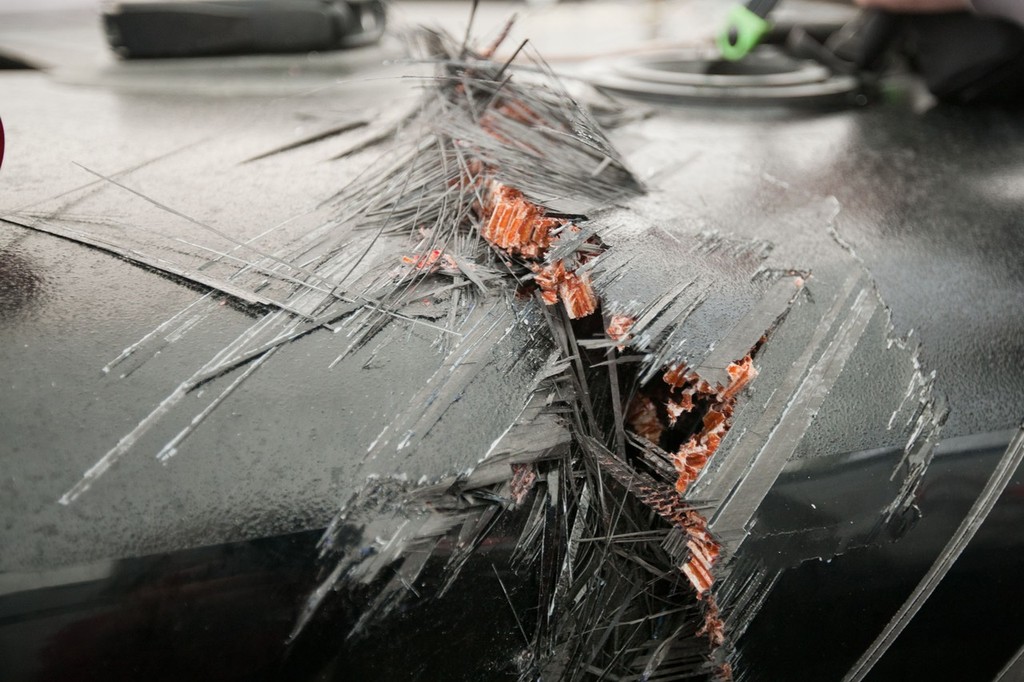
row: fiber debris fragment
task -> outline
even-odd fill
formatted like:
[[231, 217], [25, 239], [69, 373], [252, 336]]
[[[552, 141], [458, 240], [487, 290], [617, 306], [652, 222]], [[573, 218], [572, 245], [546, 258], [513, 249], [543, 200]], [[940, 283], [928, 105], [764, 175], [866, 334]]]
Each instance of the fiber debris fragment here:
[[[677, 364], [664, 371], [659, 382], [646, 389], [642, 387], [633, 402], [627, 415], [631, 429], [653, 446], [668, 445], [666, 435], [680, 441], [681, 430], [685, 439], [669, 457], [678, 477], [673, 483], [677, 495], [683, 495], [719, 447], [730, 426], [738, 395], [757, 374], [751, 353], [727, 366], [728, 385], [712, 385], [682, 364]], [[685, 540], [685, 558], [678, 567], [688, 580], [699, 600], [703, 601], [703, 624], [696, 634], [707, 637], [714, 652], [726, 643], [726, 627], [716, 598], [712, 591], [716, 580], [714, 570], [723, 548], [709, 530], [707, 517], [680, 500], [666, 507], [663, 503], [659, 513], [683, 532]], [[731, 667], [723, 663], [716, 674], [719, 679], [731, 679]], [[652, 395], [663, 401], [663, 411], [659, 410]], [[687, 437], [686, 429], [693, 430]]]
[[[69, 504], [132, 447], [142, 434], [204, 384], [247, 365], [238, 383], [280, 360], [282, 346], [327, 329], [337, 356], [329, 368], [354, 360], [372, 367], [379, 346], [419, 335], [427, 339], [423, 375], [403, 402], [372, 426], [376, 436], [362, 443], [352, 495], [321, 540], [321, 583], [309, 596], [292, 636], [299, 638], [324, 605], [357, 593], [366, 602], [348, 633], [354, 642], [393, 616], [404, 601], [424, 598], [419, 580], [431, 565], [443, 564], [441, 594], [456, 590], [468, 567], [498, 541], [496, 528], [509, 521], [510, 567], [537, 592], [515, 660], [524, 679], [677, 679], [681, 676], [732, 678], [736, 644], [781, 567], [730, 563], [773, 479], [758, 479], [759, 495], [731, 494], [749, 468], [779, 475], [877, 312], [859, 275], [831, 305], [822, 321], [789, 373], [772, 373], [758, 354], [804, 288], [805, 277], [794, 269], [764, 266], [770, 244], [709, 233], [665, 238], [678, 245], [662, 259], [672, 282], [646, 272], [651, 263], [622, 248], [614, 222], [642, 223], [630, 206], [643, 190], [587, 109], [571, 99], [539, 59], [530, 75], [435, 33], [425, 33], [421, 40], [437, 71], [417, 108], [392, 132], [374, 139], [392, 143], [380, 161], [333, 200], [338, 216], [276, 252], [236, 243], [260, 258], [251, 266], [261, 283], [248, 289], [228, 278], [217, 286], [268, 306], [270, 312], [191, 376], [67, 495]], [[910, 505], [934, 436], [930, 386], [915, 364], [907, 399], [888, 420], [911, 429], [899, 507]], [[745, 407], [744, 390], [758, 391], [770, 376], [767, 416], [745, 429], [732, 426], [761, 407]], [[179, 446], [238, 384], [231, 383], [169, 445]], [[486, 417], [489, 438], [469, 454], [464, 443]], [[445, 442], [454, 413], [473, 427]], [[646, 235], [648, 251], [660, 252], [654, 224]], [[440, 440], [445, 456], [426, 461], [425, 453]], [[782, 434], [766, 449], [765, 433]]]
[[[713, 591], [714, 565], [722, 549], [707, 529], [707, 519], [676, 490], [679, 470], [668, 481], [649, 477], [631, 463], [627, 452], [612, 453], [603, 446], [605, 422], [627, 411], [636, 430], [655, 441], [667, 427], [654, 418], [641, 426], [642, 393], [630, 406], [598, 408], [592, 392], [604, 390], [609, 378], [590, 376], [593, 359], [579, 345], [586, 340], [585, 326], [602, 305], [592, 283], [591, 265], [609, 249], [600, 236], [601, 225], [580, 209], [637, 194], [638, 187], [585, 114], [549, 81], [527, 87], [505, 78], [498, 93], [487, 74], [501, 67], [481, 61], [453, 60], [459, 48], [448, 48], [440, 68], [446, 77], [428, 99], [442, 95], [447, 115], [429, 126], [455, 153], [444, 185], [458, 207], [451, 211], [480, 234], [502, 263], [521, 283], [531, 275], [545, 308], [560, 302], [565, 313], [545, 312], [549, 331], [559, 350], [558, 368], [540, 384], [522, 427], [494, 444], [479, 467], [460, 480], [409, 496], [396, 510], [388, 548], [397, 548], [386, 559], [410, 562], [413, 548], [424, 546], [419, 521], [427, 508], [437, 519], [422, 526], [441, 530], [429, 543], [455, 542], [447, 585], [455, 584], [461, 568], [485, 537], [496, 513], [507, 506], [531, 510], [516, 550], [519, 563], [539, 570], [539, 606], [528, 653], [518, 657], [524, 675], [540, 674], [546, 679], [580, 679], [599, 670], [653, 674], [658, 668], [727, 677], [729, 667], [718, 653], [727, 637]], [[693, 386], [693, 398], [718, 408], [708, 412], [709, 429], [697, 443], [710, 455], [727, 428], [727, 412], [753, 374], [749, 360], [739, 364], [725, 387]], [[515, 443], [545, 442], [533, 434], [541, 418], [550, 413], [573, 438], [568, 449], [528, 448]], [[613, 313], [604, 335], [624, 353], [645, 327], [633, 315]], [[306, 618], [312, 617], [326, 590], [352, 582], [346, 559], [336, 557], [337, 565], [308, 605]], [[385, 590], [358, 629], [386, 616], [402, 592]], [[619, 635], [625, 621], [638, 624], [650, 644], [631, 650]], [[670, 624], [645, 607], [647, 596], [679, 603]], [[460, 118], [461, 110], [450, 103], [492, 101], [485, 115]], [[617, 538], [652, 533], [652, 542], [609, 553]], [[433, 268], [444, 259], [437, 250], [409, 257], [405, 264]], [[576, 197], [575, 210], [552, 209], [545, 197]], [[376, 569], [360, 568], [364, 585], [386, 564], [378, 560]], [[655, 511], [665, 524], [652, 529], [649, 512]], [[677, 634], [662, 642], [657, 633], [666, 626]], [[661, 545], [674, 531], [682, 534], [682, 542]], [[444, 501], [447, 495], [472, 503], [471, 507]], [[422, 154], [445, 145], [421, 144]], [[594, 493], [612, 485], [612, 497]], [[435, 35], [431, 43], [436, 50], [445, 40]], [[607, 543], [585, 542], [590, 538], [608, 537]], [[351, 516], [336, 527], [352, 527]], [[502, 459], [511, 456], [511, 470]]]
[[[592, 370], [604, 353], [583, 348], [601, 304], [591, 272], [614, 247], [602, 238], [602, 221], [587, 214], [594, 208], [637, 195], [639, 188], [584, 111], [558, 92], [552, 80], [526, 85], [488, 75], [505, 68], [481, 60], [454, 58], [460, 50], [436, 35], [429, 40], [445, 77], [426, 97], [425, 113], [439, 100], [444, 116], [429, 118], [428, 135], [439, 140], [415, 145], [414, 160], [450, 150], [439, 165], [452, 169], [440, 179], [460, 229], [475, 229], [519, 284], [532, 280], [545, 311], [548, 330], [558, 349], [558, 370], [546, 376], [532, 399], [538, 411], [492, 447], [478, 469], [457, 481], [409, 497], [394, 513], [388, 559], [409, 562], [424, 542], [419, 519], [435, 515], [424, 527], [443, 530], [427, 546], [455, 543], [445, 590], [456, 582], [462, 566], [483, 542], [498, 512], [512, 508], [531, 509], [516, 549], [519, 565], [538, 570], [539, 603], [527, 655], [518, 656], [523, 674], [555, 679], [580, 679], [599, 671], [652, 675], [660, 668], [728, 679], [731, 670], [726, 654], [727, 630], [715, 596], [716, 565], [723, 551], [699, 506], [685, 501], [681, 495], [722, 443], [740, 393], [756, 375], [750, 356], [726, 366], [723, 384], [709, 382], [678, 364], [660, 373], [653, 397], [628, 386], [639, 379], [630, 370], [621, 376], [630, 404], [621, 404], [618, 370], [613, 359], [606, 374]], [[621, 354], [651, 344], [651, 326], [676, 303], [668, 296], [662, 306], [642, 315], [614, 310], [599, 333]], [[562, 423], [572, 439], [569, 448], [525, 447], [514, 443], [545, 441], [529, 434], [546, 413]], [[312, 617], [326, 591], [352, 582], [344, 566], [354, 559], [335, 556], [336, 566], [308, 605], [306, 618]], [[373, 620], [386, 618], [403, 593], [386, 589], [360, 621], [357, 633]], [[406, 265], [436, 267], [452, 250], [424, 244]], [[379, 194], [401, 206], [410, 202], [383, 189], [394, 181], [357, 189], [360, 196]], [[646, 443], [641, 454], [623, 446], [625, 423]], [[621, 639], [626, 621], [649, 643], [636, 649]], [[670, 622], [657, 614], [658, 599], [678, 605]], [[408, 434], [398, 447], [413, 447], [419, 426], [393, 428]], [[650, 533], [650, 541], [615, 550], [619, 540]], [[360, 569], [366, 585], [386, 563]], [[480, 101], [492, 102], [485, 114], [463, 115]], [[594, 395], [610, 390], [614, 405], [599, 405]], [[610, 433], [618, 433], [619, 452], [606, 449]], [[655, 451], [674, 440], [666, 458]], [[440, 225], [431, 234], [436, 241], [446, 228]], [[407, 223], [401, 231], [412, 233], [420, 226]], [[663, 641], [664, 628], [677, 633]], [[576, 197], [568, 209], [562, 198]], [[472, 504], [452, 504], [447, 496]], [[652, 510], [661, 521], [651, 526]], [[770, 330], [759, 328], [754, 341]], [[338, 527], [352, 527], [352, 517]], [[504, 456], [515, 457], [508, 469]]]
[[[693, 631], [693, 637], [705, 639], [710, 650], [705, 654], [709, 662], [719, 658], [718, 653], [726, 642], [725, 623], [720, 613], [716, 597], [712, 591], [715, 580], [713, 568], [722, 548], [708, 530], [706, 518], [690, 504], [686, 502], [669, 486], [634, 470], [606, 453], [598, 456], [604, 470], [630, 489], [647, 509], [653, 511], [671, 527], [660, 544], [677, 571], [686, 579], [693, 590], [700, 606], [701, 625]], [[731, 668], [719, 661], [713, 667], [714, 677], [721, 679], [731, 679]]]

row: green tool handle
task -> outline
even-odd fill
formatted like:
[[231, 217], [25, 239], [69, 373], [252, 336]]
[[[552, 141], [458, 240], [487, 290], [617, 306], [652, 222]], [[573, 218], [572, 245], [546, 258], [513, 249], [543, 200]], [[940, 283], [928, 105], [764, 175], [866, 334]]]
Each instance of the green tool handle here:
[[717, 44], [722, 57], [730, 61], [740, 60], [758, 45], [772, 27], [767, 17], [779, 0], [751, 0], [745, 5], [734, 5], [728, 14], [726, 24], [717, 39]]

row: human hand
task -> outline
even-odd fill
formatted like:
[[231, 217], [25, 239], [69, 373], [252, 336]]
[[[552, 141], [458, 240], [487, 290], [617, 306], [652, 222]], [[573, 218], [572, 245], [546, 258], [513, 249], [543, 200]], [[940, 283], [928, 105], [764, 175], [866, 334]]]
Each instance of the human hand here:
[[933, 13], [967, 11], [973, 9], [970, 0], [853, 0], [857, 5], [867, 8], [874, 8], [901, 13]]

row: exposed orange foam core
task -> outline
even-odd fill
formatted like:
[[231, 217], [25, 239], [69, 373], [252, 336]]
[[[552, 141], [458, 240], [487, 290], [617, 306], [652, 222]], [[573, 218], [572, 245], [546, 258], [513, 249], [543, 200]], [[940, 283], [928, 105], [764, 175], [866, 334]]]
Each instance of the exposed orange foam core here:
[[[517, 189], [492, 181], [483, 208], [485, 218], [481, 233], [488, 242], [510, 254], [539, 262], [556, 240], [551, 233], [556, 228], [579, 230], [565, 219], [547, 216], [543, 208], [531, 202]], [[576, 319], [589, 315], [597, 310], [598, 302], [588, 273], [579, 273], [567, 266], [562, 259], [549, 263], [535, 262], [531, 265], [544, 302], [551, 306], [561, 300], [571, 318]]]

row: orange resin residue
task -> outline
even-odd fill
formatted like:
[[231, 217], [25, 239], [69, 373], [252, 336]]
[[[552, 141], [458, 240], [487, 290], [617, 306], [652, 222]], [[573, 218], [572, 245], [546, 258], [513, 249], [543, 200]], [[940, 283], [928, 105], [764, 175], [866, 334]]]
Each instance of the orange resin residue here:
[[[706, 518], [670, 489], [659, 486], [654, 488], [640, 484], [637, 489], [644, 503], [663, 519], [685, 533], [688, 554], [684, 562], [678, 568], [690, 583], [703, 607], [704, 623], [697, 632], [698, 636], [706, 636], [713, 650], [721, 647], [725, 641], [725, 624], [718, 607], [715, 595], [711, 590], [715, 582], [713, 568], [721, 553], [721, 547], [709, 530]], [[642, 433], [637, 425], [657, 416], [654, 402], [642, 394], [632, 403], [629, 418], [638, 433]], [[720, 680], [732, 680], [731, 668], [724, 664], [716, 671]], [[641, 434], [655, 441], [661, 433]]]
[[[680, 569], [694, 588], [700, 600], [704, 601], [704, 621], [702, 626], [697, 632], [697, 636], [706, 636], [713, 650], [721, 647], [725, 641], [725, 624], [714, 595], [710, 590], [714, 583], [712, 569], [720, 554], [721, 547], [708, 531], [706, 518], [693, 509], [687, 511], [681, 524], [688, 537], [687, 546], [690, 553], [689, 557]], [[718, 678], [722, 680], [732, 680], [732, 668], [725, 665], [718, 670]]]
[[571, 319], [579, 319], [596, 311], [598, 303], [597, 298], [592, 288], [589, 276], [585, 273], [581, 275], [565, 268], [564, 261], [559, 260], [549, 265], [534, 265], [535, 280], [541, 290], [541, 296], [545, 303], [552, 305], [561, 299]]
[[578, 319], [594, 313], [597, 309], [598, 302], [590, 282], [589, 274], [585, 273], [581, 275], [575, 272], [567, 272], [559, 287], [559, 294], [566, 308], [571, 319]]
[[[707, 636], [712, 646], [716, 648], [722, 646], [725, 640], [724, 625], [718, 606], [713, 599], [709, 599], [704, 614], [704, 624], [697, 632], [697, 636]], [[731, 679], [731, 668], [729, 668], [727, 673], [723, 673], [721, 679]]]
[[710, 385], [695, 374], [687, 371], [686, 365], [677, 365], [669, 369], [663, 376], [664, 382], [675, 388], [682, 388], [688, 390], [691, 396], [696, 392], [708, 395], [714, 393]]
[[704, 418], [703, 423], [704, 427], [700, 433], [690, 438], [673, 456], [673, 463], [679, 473], [676, 483], [676, 489], [681, 495], [698, 476], [700, 472], [717, 449], [725, 432], [727, 423], [727, 416], [717, 408], [712, 408]]
[[[607, 337], [616, 342], [621, 342], [629, 337], [631, 329], [635, 323], [635, 319], [627, 315], [615, 314], [610, 318], [606, 331]], [[620, 345], [620, 351], [623, 346]]]
[[666, 411], [668, 415], [669, 423], [669, 427], [674, 427], [679, 418], [684, 412], [688, 412], [692, 407], [692, 401], [689, 408], [683, 403], [674, 401], [670, 399], [665, 403]]
[[631, 403], [627, 415], [627, 421], [635, 433], [653, 443], [658, 443], [665, 429], [658, 417], [657, 408], [653, 401], [640, 393]]
[[686, 545], [690, 554], [679, 569], [687, 578], [702, 601], [706, 596], [710, 599], [709, 591], [714, 582], [712, 569], [721, 552], [721, 547], [709, 531], [705, 517], [669, 490], [648, 492], [644, 499], [645, 503], [661, 517], [681, 530], [686, 536]]
[[712, 576], [701, 563], [690, 560], [683, 564], [681, 570], [690, 582], [699, 595], [703, 595], [711, 586], [714, 580]]
[[536, 126], [545, 124], [545, 120], [526, 104], [517, 100], [511, 100], [503, 103], [497, 107], [498, 111], [508, 118], [527, 125]]
[[509, 252], [533, 259], [540, 257], [549, 247], [551, 243], [550, 230], [561, 225], [566, 221], [545, 216], [542, 208], [525, 199], [520, 191], [498, 183], [494, 183], [486, 208], [490, 212], [481, 234], [488, 242]]
[[504, 144], [518, 147], [528, 150], [538, 156], [543, 156], [543, 150], [525, 143], [520, 139], [511, 138], [499, 131], [503, 128], [510, 133], [508, 124], [503, 125], [502, 118], [527, 126], [534, 127], [548, 125], [540, 116], [524, 103], [516, 101], [508, 101], [486, 112], [479, 120], [480, 127], [495, 139]]
[[752, 362], [752, 358], [749, 354], [737, 363], [731, 363], [726, 369], [730, 379], [730, 385], [726, 387], [722, 395], [723, 399], [729, 400], [738, 394], [758, 373]]
[[559, 287], [566, 274], [563, 261], [557, 261], [550, 265], [533, 265], [532, 268], [535, 274], [535, 281], [540, 288], [542, 298], [546, 304], [551, 305], [557, 303], [558, 299]]
[[[484, 219], [480, 234], [491, 244], [512, 255], [518, 255], [532, 261], [538, 261], [546, 254], [555, 240], [551, 232], [559, 227], [578, 232], [579, 228], [564, 219], [547, 216], [543, 208], [527, 200], [521, 191], [492, 180], [487, 185], [480, 212]], [[582, 257], [574, 257], [570, 267], [561, 259], [547, 264], [535, 262], [530, 265], [544, 301], [550, 306], [562, 300], [571, 319], [577, 319], [591, 314], [597, 310], [598, 300], [592, 286], [589, 274], [576, 272], [575, 264], [585, 262]]]
[[511, 467], [513, 474], [510, 483], [510, 490], [513, 501], [517, 505], [522, 504], [526, 497], [536, 482], [537, 478], [537, 470], [533, 464], [512, 464]]
[[[662, 381], [645, 387], [631, 402], [627, 420], [633, 432], [655, 444], [682, 442], [671, 456], [677, 475], [673, 492], [670, 487], [658, 495], [649, 495], [645, 501], [657, 513], [684, 533], [686, 553], [678, 569], [692, 587], [702, 605], [703, 622], [696, 634], [706, 638], [714, 651], [725, 645], [725, 623], [714, 595], [715, 567], [723, 548], [709, 531], [707, 519], [685, 501], [682, 495], [697, 478], [720, 446], [731, 425], [738, 395], [757, 374], [750, 354], [727, 366], [728, 385], [713, 385], [683, 364], [671, 366], [662, 374]], [[716, 680], [733, 680], [731, 667], [724, 663], [716, 668]], [[680, 433], [672, 429], [686, 429]]]
[[681, 495], [696, 478], [720, 445], [729, 428], [737, 394], [758, 374], [748, 354], [740, 362], [731, 363], [726, 369], [730, 379], [728, 386], [718, 386], [714, 388], [693, 372], [688, 372], [684, 365], [673, 366], [663, 374], [663, 381], [671, 387], [670, 399], [666, 404], [670, 425], [674, 425], [680, 415], [693, 409], [693, 400], [695, 396], [711, 403], [703, 417], [701, 430], [689, 438], [673, 455], [673, 463], [679, 474], [676, 483], [676, 489]]
[[695, 510], [689, 508], [686, 512], [681, 524], [688, 537], [687, 546], [690, 551], [690, 557], [680, 569], [687, 577], [700, 597], [704, 596], [713, 584], [712, 568], [720, 553], [720, 546], [711, 535], [707, 527], [707, 520]]
[[664, 381], [671, 386], [676, 387], [682, 387], [687, 385], [686, 365], [674, 365], [666, 371], [663, 376]]
[[458, 266], [454, 259], [450, 255], [444, 254], [440, 249], [434, 249], [425, 254], [409, 256], [403, 256], [401, 260], [405, 264], [410, 265], [419, 270], [427, 270], [432, 272], [442, 267], [446, 267], [451, 270], [457, 270]]
[[681, 495], [697, 477], [719, 446], [723, 437], [727, 430], [732, 412], [732, 406], [728, 404], [711, 407], [703, 418], [701, 431], [683, 444], [673, 456], [673, 462], [679, 474], [676, 484], [676, 489]]

